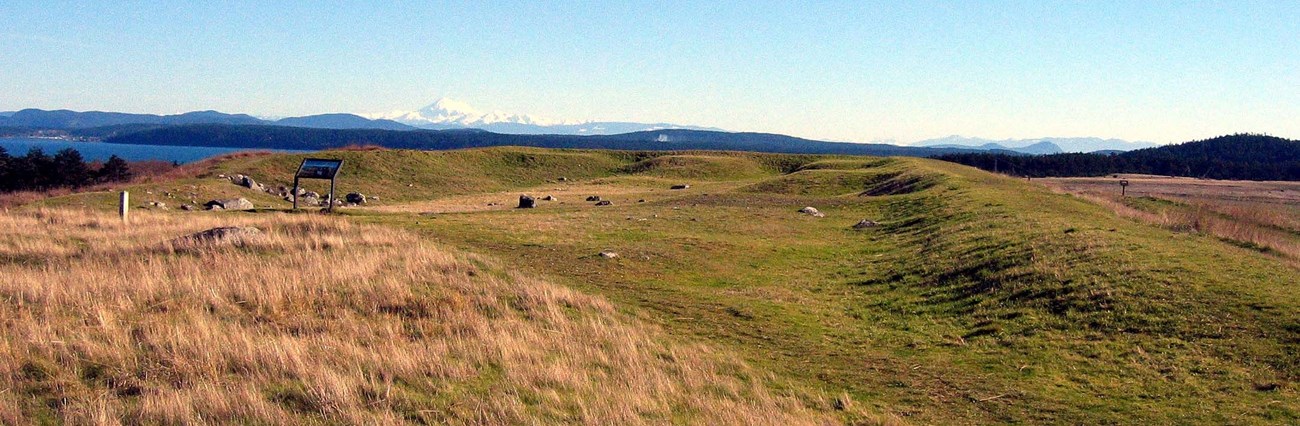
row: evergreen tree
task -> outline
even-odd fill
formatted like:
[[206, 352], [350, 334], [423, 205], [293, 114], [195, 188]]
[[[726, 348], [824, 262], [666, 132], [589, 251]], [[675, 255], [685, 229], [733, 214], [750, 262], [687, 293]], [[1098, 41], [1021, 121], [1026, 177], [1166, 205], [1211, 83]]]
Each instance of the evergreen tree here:
[[56, 153], [52, 160], [54, 175], [49, 177], [53, 187], [78, 187], [86, 185], [91, 181], [91, 172], [80, 153], [74, 149], [68, 148]]
[[119, 182], [129, 180], [132, 176], [127, 162], [116, 155], [112, 155], [97, 172], [97, 180], [101, 182]]

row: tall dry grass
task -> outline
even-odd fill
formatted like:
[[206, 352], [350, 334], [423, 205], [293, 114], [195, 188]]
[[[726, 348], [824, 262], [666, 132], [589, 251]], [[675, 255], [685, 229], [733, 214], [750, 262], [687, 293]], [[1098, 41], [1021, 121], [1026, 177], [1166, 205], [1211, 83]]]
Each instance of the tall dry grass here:
[[1244, 202], [1228, 203], [1217, 200], [1183, 198], [1179, 200], [1185, 206], [1165, 208], [1152, 211], [1132, 207], [1116, 196], [1078, 191], [1075, 195], [1110, 209], [1120, 216], [1138, 220], [1150, 224], [1182, 232], [1197, 232], [1275, 252], [1284, 257], [1290, 265], [1300, 267], [1300, 239], [1296, 235], [1297, 230], [1283, 206], [1273, 204]]
[[[615, 310], [607, 301], [501, 269], [485, 259], [442, 251], [412, 234], [314, 215], [178, 214], [139, 213], [128, 227], [111, 216], [79, 211], [38, 211], [0, 214], [0, 420], [8, 425], [51, 421], [78, 424], [156, 423], [357, 424], [439, 423], [462, 424], [576, 423], [591, 424], [693, 423], [706, 424], [823, 424], [845, 419], [825, 414], [839, 404], [814, 392], [774, 391], [765, 384], [780, 382], [711, 347], [684, 344]], [[238, 245], [171, 244], [173, 238], [214, 226], [257, 226], [265, 235]]]

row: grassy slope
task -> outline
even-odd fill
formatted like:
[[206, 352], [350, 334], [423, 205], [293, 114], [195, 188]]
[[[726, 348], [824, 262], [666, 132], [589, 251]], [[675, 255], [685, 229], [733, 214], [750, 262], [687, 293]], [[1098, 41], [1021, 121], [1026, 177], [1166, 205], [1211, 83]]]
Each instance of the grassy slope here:
[[[443, 250], [401, 230], [357, 226], [341, 219], [307, 215], [221, 213], [181, 215], [139, 214], [129, 227], [109, 215], [70, 210], [34, 210], [0, 217], [0, 348], [0, 423], [138, 424], [225, 423], [256, 424], [491, 424], [552, 423], [619, 424], [707, 423], [823, 424], [831, 419], [832, 400], [816, 392], [769, 389], [767, 383], [783, 383], [710, 346], [682, 343], [656, 328], [617, 312], [608, 302], [501, 268], [486, 259]], [[241, 247], [167, 243], [173, 237], [220, 225], [256, 226], [267, 233]]]
[[[514, 269], [541, 273], [558, 282], [603, 295], [677, 334], [723, 344], [763, 367], [834, 392], [845, 390], [876, 408], [930, 423], [1013, 421], [1081, 423], [1181, 422], [1295, 422], [1300, 416], [1295, 390], [1300, 368], [1300, 297], [1296, 271], [1269, 256], [1199, 235], [1172, 232], [1121, 219], [1100, 207], [1026, 183], [948, 164], [921, 160], [690, 153], [689, 159], [650, 161], [636, 153], [496, 149], [427, 153], [391, 152], [349, 153], [349, 187], [381, 195], [382, 204], [431, 198], [450, 202], [459, 194], [511, 190], [539, 193], [567, 186], [547, 181], [563, 175], [623, 190], [615, 206], [597, 208], [583, 203], [547, 204], [536, 210], [496, 210], [428, 216], [429, 204], [402, 214], [351, 210], [361, 220], [411, 227], [441, 241], [502, 259]], [[292, 155], [227, 162], [218, 170], [284, 174], [298, 163]], [[883, 226], [859, 232], [848, 227], [862, 217], [881, 221]], [[669, 182], [693, 183], [691, 191], [667, 192], [651, 188]], [[793, 213], [806, 204], [828, 214], [820, 219]], [[608, 248], [621, 253], [617, 260], [600, 259], [595, 253]], [[402, 173], [382, 171], [396, 161]]]

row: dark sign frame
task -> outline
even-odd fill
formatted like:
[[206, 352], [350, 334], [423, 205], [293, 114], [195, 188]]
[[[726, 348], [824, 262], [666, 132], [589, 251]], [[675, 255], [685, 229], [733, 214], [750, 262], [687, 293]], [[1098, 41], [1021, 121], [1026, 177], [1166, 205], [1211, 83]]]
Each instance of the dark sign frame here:
[[335, 202], [335, 183], [337, 175], [343, 165], [343, 160], [337, 159], [306, 158], [301, 163], [294, 177], [293, 200], [293, 209], [297, 210], [298, 206], [300, 179], [326, 179], [330, 180], [330, 186], [327, 210], [332, 212]]

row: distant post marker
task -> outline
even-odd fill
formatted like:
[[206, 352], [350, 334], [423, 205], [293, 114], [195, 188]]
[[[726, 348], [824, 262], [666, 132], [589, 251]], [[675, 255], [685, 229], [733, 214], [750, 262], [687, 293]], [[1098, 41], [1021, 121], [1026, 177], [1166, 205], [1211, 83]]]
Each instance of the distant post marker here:
[[129, 195], [128, 191], [123, 191], [120, 193], [119, 208], [119, 214], [123, 222], [127, 223], [128, 221], [129, 199]]
[[308, 158], [303, 160], [294, 176], [293, 201], [293, 209], [297, 210], [298, 206], [300, 179], [326, 179], [330, 180], [330, 186], [327, 210], [332, 212], [335, 201], [335, 182], [337, 174], [341, 167], [343, 160], [331, 159], [322, 159]]
[[1121, 196], [1124, 197], [1126, 196], [1126, 188], [1129, 184], [1130, 183], [1126, 180], [1121, 180], [1119, 183], [1121, 187]]

